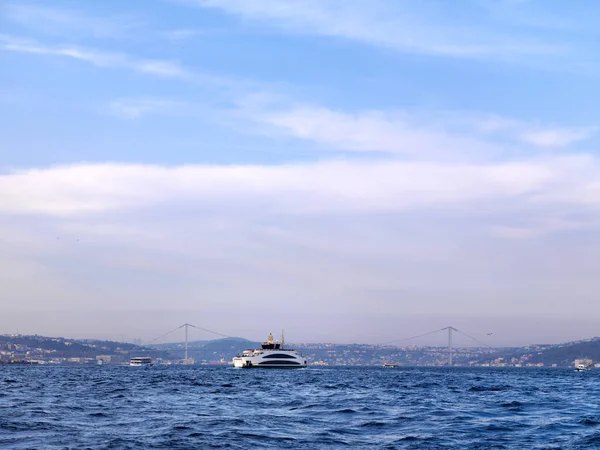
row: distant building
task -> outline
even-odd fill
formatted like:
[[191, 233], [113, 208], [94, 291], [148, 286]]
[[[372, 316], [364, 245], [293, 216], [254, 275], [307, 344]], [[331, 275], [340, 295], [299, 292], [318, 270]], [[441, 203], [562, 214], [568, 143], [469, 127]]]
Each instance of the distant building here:
[[591, 359], [587, 358], [578, 358], [580, 359], [575, 359], [573, 363], [575, 367], [579, 366], [580, 365], [587, 367], [591, 366], [593, 362]]
[[11, 362], [20, 362], [25, 361], [28, 359], [26, 354], [24, 353], [16, 353], [16, 352], [11, 355]]

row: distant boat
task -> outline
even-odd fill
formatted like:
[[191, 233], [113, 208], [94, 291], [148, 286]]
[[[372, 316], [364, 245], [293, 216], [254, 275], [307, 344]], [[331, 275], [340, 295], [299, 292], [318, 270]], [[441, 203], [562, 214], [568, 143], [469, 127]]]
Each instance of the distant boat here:
[[578, 364], [575, 369], [578, 372], [582, 372], [591, 370], [591, 366], [587, 365], [587, 366], [583, 364]]
[[282, 332], [282, 343], [274, 342], [272, 334], [269, 335], [268, 341], [262, 343], [261, 349], [252, 349], [244, 350], [242, 354], [233, 358], [233, 366], [236, 368], [302, 368], [307, 367], [307, 359], [299, 355], [297, 351], [290, 349], [284, 349], [284, 341]]
[[384, 363], [383, 366], [383, 368], [399, 368], [399, 364], [395, 363]]
[[130, 360], [130, 366], [142, 366], [151, 365], [152, 361], [151, 357], [132, 357]]

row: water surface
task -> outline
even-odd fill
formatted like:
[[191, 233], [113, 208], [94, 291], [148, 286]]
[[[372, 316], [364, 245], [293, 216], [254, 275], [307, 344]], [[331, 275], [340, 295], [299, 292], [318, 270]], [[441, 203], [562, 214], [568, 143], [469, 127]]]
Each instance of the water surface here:
[[239, 370], [223, 367], [181, 366], [124, 367], [112, 366], [0, 366], [0, 448], [68, 448], [119, 449], [184, 448], [332, 448], [348, 446], [364, 448], [437, 449], [567, 449], [600, 448], [600, 371], [577, 373], [571, 370], [548, 369], [378, 368], [312, 368], [296, 370]]

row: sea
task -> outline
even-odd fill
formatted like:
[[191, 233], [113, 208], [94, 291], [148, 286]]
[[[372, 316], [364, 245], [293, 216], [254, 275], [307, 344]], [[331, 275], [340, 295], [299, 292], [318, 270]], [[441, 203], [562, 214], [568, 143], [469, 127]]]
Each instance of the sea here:
[[295, 370], [236, 369], [222, 366], [46, 366], [0, 365], [0, 447], [12, 449], [206, 449], [212, 448], [243, 449], [328, 449], [332, 448], [431, 449], [600, 449], [600, 370], [580, 373], [565, 369], [495, 368], [441, 368], [313, 367]]

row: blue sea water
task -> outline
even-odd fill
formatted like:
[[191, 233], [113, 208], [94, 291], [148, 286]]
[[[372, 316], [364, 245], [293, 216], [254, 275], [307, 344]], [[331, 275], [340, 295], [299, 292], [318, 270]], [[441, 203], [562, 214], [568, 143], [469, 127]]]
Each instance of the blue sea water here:
[[313, 449], [341, 447], [399, 449], [571, 449], [600, 448], [600, 370], [581, 373], [561, 369], [372, 368], [311, 368], [296, 370], [239, 370], [224, 367], [182, 366], [122, 367], [112, 366], [20, 366], [0, 365], [0, 447], [15, 449], [77, 449], [306, 448]]

